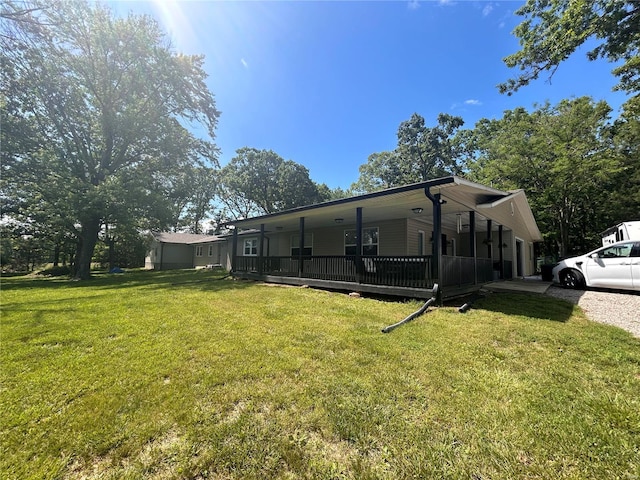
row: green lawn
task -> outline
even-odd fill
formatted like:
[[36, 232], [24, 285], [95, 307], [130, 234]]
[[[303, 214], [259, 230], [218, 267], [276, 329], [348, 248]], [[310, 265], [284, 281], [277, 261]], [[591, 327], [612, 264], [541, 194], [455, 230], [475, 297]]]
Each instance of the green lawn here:
[[103, 275], [85, 284], [57, 279], [10, 278], [2, 280], [0, 427], [0, 478], [149, 479], [194, 478], [231, 479], [312, 478], [395, 479], [410, 478], [511, 479], [515, 478], [636, 479], [640, 477], [640, 341], [622, 330], [589, 322], [578, 309], [559, 300], [538, 296], [495, 294], [477, 303], [471, 311], [462, 315], [454, 308], [439, 308], [385, 335], [380, 329], [403, 318], [421, 306], [418, 302], [396, 303], [301, 288], [284, 288], [220, 279], [216, 272], [180, 271]]

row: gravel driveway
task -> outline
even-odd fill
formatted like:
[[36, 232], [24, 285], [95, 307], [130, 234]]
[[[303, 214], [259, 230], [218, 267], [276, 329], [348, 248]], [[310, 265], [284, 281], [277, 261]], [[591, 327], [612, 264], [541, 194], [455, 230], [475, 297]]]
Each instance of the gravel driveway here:
[[592, 320], [622, 328], [630, 332], [636, 337], [640, 338], [640, 294], [587, 290], [573, 290], [552, 286], [546, 291], [547, 295], [567, 300], [581, 307], [588, 317]]

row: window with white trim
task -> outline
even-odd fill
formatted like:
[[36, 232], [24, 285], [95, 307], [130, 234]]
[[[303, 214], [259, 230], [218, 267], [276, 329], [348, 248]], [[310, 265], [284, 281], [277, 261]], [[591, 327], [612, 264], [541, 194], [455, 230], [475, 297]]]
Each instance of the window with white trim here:
[[203, 249], [202, 245], [196, 245], [195, 248], [195, 256], [198, 257], [202, 257], [203, 255]]
[[213, 244], [209, 244], [211, 245], [208, 245], [208, 256], [211, 257], [213, 256], [214, 252], [214, 248]]
[[244, 245], [243, 252], [244, 256], [257, 256], [258, 253], [257, 250], [258, 241], [256, 237], [251, 239], [245, 239], [244, 241]]
[[[364, 256], [378, 256], [379, 236], [379, 231], [378, 227], [372, 227], [370, 228], [363, 228], [362, 233], [362, 250], [361, 254]], [[356, 255], [357, 249], [356, 229], [352, 230], [345, 230], [344, 234], [345, 248], [345, 255]]]
[[[304, 256], [311, 256], [313, 248], [313, 234], [306, 234], [304, 238], [304, 246], [302, 254]], [[300, 235], [291, 235], [291, 256], [299, 256], [299, 251]]]

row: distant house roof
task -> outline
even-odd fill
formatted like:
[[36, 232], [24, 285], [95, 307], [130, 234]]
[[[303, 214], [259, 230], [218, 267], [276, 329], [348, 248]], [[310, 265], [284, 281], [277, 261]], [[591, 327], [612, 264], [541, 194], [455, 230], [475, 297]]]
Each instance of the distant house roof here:
[[218, 236], [201, 234], [179, 233], [160, 232], [152, 234], [157, 241], [162, 243], [185, 244], [205, 243], [218, 241], [224, 239]]

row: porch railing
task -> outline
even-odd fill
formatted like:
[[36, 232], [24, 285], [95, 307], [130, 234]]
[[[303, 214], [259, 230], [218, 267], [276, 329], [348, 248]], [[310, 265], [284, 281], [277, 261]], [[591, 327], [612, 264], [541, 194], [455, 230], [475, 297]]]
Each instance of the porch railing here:
[[[300, 266], [300, 257], [284, 256], [263, 257], [260, 264], [260, 257], [236, 256], [235, 267], [237, 272], [256, 273], [267, 275], [288, 276], [305, 278], [402, 287], [429, 288], [434, 287], [432, 256], [387, 256], [361, 257], [358, 269], [355, 256], [305, 256]], [[467, 286], [475, 283], [482, 284], [494, 280], [495, 259], [452, 256], [442, 256], [441, 286]], [[505, 261], [505, 278], [510, 278], [510, 262]]]
[[311, 256], [303, 257], [301, 269], [299, 257], [281, 256], [263, 257], [261, 264], [258, 257], [237, 256], [235, 266], [236, 271], [284, 276], [298, 276], [306, 278], [336, 281], [354, 282], [403, 287], [432, 288], [434, 283], [431, 276], [431, 256], [389, 256], [361, 257], [359, 269], [354, 256]]

